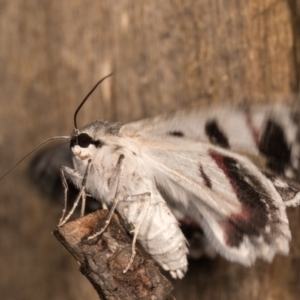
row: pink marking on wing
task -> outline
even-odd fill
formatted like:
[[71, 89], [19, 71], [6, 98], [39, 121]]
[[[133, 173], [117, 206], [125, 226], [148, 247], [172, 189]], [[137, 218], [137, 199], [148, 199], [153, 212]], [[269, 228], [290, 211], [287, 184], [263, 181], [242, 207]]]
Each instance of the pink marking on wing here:
[[[212, 151], [210, 155], [214, 160], [219, 168], [223, 171], [231, 186], [237, 198], [240, 202], [242, 206], [241, 210], [236, 213], [229, 215], [220, 225], [223, 227], [225, 235], [225, 243], [231, 247], [238, 247], [243, 240], [244, 235], [249, 236], [258, 236], [265, 227], [267, 220], [267, 216], [265, 204], [263, 202], [259, 193], [239, 174], [237, 166], [238, 162], [234, 158], [227, 157]], [[251, 179], [251, 175], [248, 175], [247, 179]]]

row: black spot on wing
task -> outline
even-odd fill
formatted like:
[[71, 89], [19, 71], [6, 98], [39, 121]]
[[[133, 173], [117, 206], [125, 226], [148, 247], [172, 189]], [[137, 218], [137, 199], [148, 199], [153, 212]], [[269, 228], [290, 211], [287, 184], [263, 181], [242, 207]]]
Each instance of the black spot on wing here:
[[286, 167], [289, 165], [291, 156], [291, 151], [286, 140], [284, 132], [281, 126], [274, 121], [269, 119], [267, 123], [260, 142], [259, 147], [259, 151], [267, 157], [267, 166], [273, 171], [280, 174], [283, 174]]
[[285, 178], [276, 177], [276, 175], [272, 174], [264, 173], [264, 174], [273, 184], [275, 188], [280, 195], [283, 201], [289, 201], [293, 199], [300, 191], [300, 185], [295, 181]]
[[215, 144], [224, 148], [229, 148], [229, 145], [228, 140], [226, 136], [219, 127], [216, 120], [209, 120], [205, 125], [205, 132], [211, 143]]
[[215, 153], [211, 153], [211, 157], [213, 158], [220, 169], [222, 169], [238, 199], [242, 203], [242, 208], [239, 212], [232, 214], [224, 221], [223, 228], [226, 236], [225, 240], [228, 246], [233, 247], [239, 247], [245, 236], [250, 237], [257, 237], [261, 235], [264, 237], [265, 242], [268, 242], [270, 238], [265, 231], [266, 226], [269, 222], [272, 227], [272, 220], [268, 220], [277, 214], [273, 214], [277, 209], [273, 204], [272, 200], [259, 180], [253, 175], [235, 159]]
[[262, 194], [267, 194], [256, 178], [249, 174], [241, 175], [238, 170], [237, 163], [233, 158], [225, 158], [224, 163], [229, 171], [229, 175], [231, 178], [231, 182], [234, 188], [238, 198], [242, 203], [242, 211], [237, 214], [231, 215], [227, 225], [229, 229], [233, 224], [236, 226], [242, 231], [228, 231], [228, 241], [233, 246], [238, 246], [244, 235], [253, 236], [259, 236], [263, 231], [268, 221], [268, 214], [266, 206], [261, 197]]
[[208, 188], [212, 188], [212, 183], [210, 179], [204, 171], [203, 168], [204, 167], [200, 164], [199, 166], [200, 174], [203, 179], [205, 184]]
[[168, 132], [168, 136], [169, 135], [177, 137], [184, 137], [184, 133], [180, 131], [172, 131]]

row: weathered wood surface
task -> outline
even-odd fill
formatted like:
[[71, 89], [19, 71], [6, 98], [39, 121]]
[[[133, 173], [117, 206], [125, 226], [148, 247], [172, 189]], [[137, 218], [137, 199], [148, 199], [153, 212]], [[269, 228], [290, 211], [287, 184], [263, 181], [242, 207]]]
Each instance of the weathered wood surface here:
[[[77, 105], [97, 80], [111, 71], [116, 70], [115, 76], [104, 83], [80, 113], [78, 122], [82, 125], [97, 118], [126, 122], [200, 104], [229, 101], [260, 100], [279, 101], [299, 92], [300, 48], [300, 1], [252, 0], [235, 1], [231, 0], [143, 1], [39, 1], [35, 0], [19, 1], [0, 0], [0, 88], [1, 92], [0, 121], [0, 167], [1, 173], [42, 140], [55, 135], [69, 134], [73, 128], [72, 115]], [[24, 163], [8, 177], [0, 182], [0, 289], [1, 299], [98, 299], [90, 283], [77, 271], [77, 266], [73, 259], [50, 234], [57, 224], [61, 210], [60, 206], [43, 197], [29, 180]], [[289, 257], [277, 256], [271, 265], [259, 261], [249, 269], [220, 259], [191, 262], [189, 272], [184, 280], [174, 282], [176, 299], [294, 299], [300, 294], [300, 220], [300, 209], [288, 209], [293, 238]]]
[[119, 222], [117, 215], [114, 215], [105, 232], [93, 240], [88, 240], [88, 237], [102, 229], [109, 215], [109, 211], [105, 210], [97, 210], [97, 211], [67, 223], [62, 226], [57, 228], [54, 232], [55, 237], [62, 243], [78, 262], [81, 272], [91, 283], [97, 292], [99, 299], [106, 300], [136, 300], [140, 299], [149, 300], [159, 299], [164, 300], [175, 300], [170, 293], [173, 289], [171, 282], [159, 272], [159, 268], [155, 266], [152, 260], [144, 258], [139, 250], [137, 251], [133, 262], [125, 274], [124, 271], [127, 266], [132, 254], [132, 241]]

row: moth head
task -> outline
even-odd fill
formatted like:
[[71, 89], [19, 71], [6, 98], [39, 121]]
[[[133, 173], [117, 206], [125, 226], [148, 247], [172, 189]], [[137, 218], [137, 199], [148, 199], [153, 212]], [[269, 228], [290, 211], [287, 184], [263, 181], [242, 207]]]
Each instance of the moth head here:
[[81, 160], [92, 159], [95, 154], [103, 147], [106, 145], [108, 145], [112, 137], [117, 135], [122, 125], [120, 122], [113, 123], [102, 121], [95, 121], [80, 129], [76, 129], [72, 132], [70, 143], [70, 147], [75, 156], [79, 157]]
[[[98, 86], [102, 82], [108, 77], [112, 76], [112, 73], [99, 80], [89, 93], [85, 97], [77, 108], [74, 114], [74, 125], [75, 129], [71, 136], [70, 147], [75, 156], [79, 157], [81, 160], [92, 159], [95, 154], [104, 144], [102, 137], [107, 133], [110, 126], [106, 126], [112, 123], [100, 121], [95, 121], [87, 125], [81, 129], [78, 129], [77, 124], [77, 115], [80, 110], [89, 97]], [[117, 132], [120, 130], [118, 128]]]

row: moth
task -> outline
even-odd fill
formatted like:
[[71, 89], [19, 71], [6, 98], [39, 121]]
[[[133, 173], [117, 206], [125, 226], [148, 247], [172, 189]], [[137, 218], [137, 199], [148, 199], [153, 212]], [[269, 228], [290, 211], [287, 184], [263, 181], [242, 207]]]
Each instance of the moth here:
[[[74, 117], [75, 128], [70, 138], [70, 147], [72, 151], [74, 168], [62, 167], [63, 181], [67, 189], [66, 179], [72, 181], [80, 191], [78, 201], [88, 193], [113, 211], [116, 210], [130, 225], [134, 236], [132, 260], [135, 252], [135, 241], [139, 242], [142, 246], [164, 270], [169, 271], [173, 278], [182, 278], [187, 270], [188, 244], [181, 230], [179, 221], [184, 224], [192, 224], [201, 229], [201, 253], [213, 256], [218, 254], [231, 261], [250, 266], [258, 258], [271, 261], [276, 253], [288, 255], [291, 235], [285, 209], [290, 206], [297, 206], [300, 201], [300, 117], [299, 110], [283, 105], [229, 106], [202, 108], [170, 114], [123, 125], [119, 122], [95, 121], [78, 130], [76, 123], [76, 114], [95, 87], [83, 101], [77, 110]], [[65, 224], [73, 210], [67, 216], [63, 215], [59, 225]], [[105, 228], [89, 238], [94, 238], [103, 232]]]

